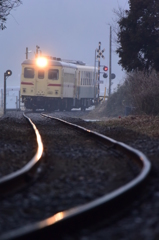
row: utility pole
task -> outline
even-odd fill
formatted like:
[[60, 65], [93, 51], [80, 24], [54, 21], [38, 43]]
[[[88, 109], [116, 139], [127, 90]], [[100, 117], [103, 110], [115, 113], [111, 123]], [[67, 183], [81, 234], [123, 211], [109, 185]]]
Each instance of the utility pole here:
[[[100, 54], [97, 56], [99, 56], [98, 59], [98, 102], [99, 104], [99, 100], [100, 88], [100, 82], [99, 84], [100, 80]], [[97, 51], [99, 54], [100, 52], [101, 46], [101, 42], [99, 42], [99, 47]]]
[[93, 81], [94, 87], [94, 100], [96, 97], [96, 93], [95, 89], [96, 83], [96, 51], [98, 50], [95, 50], [95, 55], [94, 68], [94, 83]]
[[110, 25], [110, 40], [109, 53], [109, 98], [111, 94], [111, 60], [112, 48], [111, 50], [112, 46], [111, 47], [112, 43], [112, 30]]

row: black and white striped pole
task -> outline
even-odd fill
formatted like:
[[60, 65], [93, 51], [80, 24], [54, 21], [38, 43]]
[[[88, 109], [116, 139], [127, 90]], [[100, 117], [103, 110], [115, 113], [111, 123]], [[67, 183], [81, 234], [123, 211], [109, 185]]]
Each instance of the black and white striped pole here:
[[98, 104], [99, 102], [99, 98], [100, 88], [100, 84], [99, 86], [100, 82], [100, 58], [102, 57], [104, 60], [105, 58], [103, 54], [105, 50], [104, 48], [101, 52], [101, 42], [99, 42], [99, 46], [97, 50], [96, 50], [98, 54], [97, 53], [98, 63]]

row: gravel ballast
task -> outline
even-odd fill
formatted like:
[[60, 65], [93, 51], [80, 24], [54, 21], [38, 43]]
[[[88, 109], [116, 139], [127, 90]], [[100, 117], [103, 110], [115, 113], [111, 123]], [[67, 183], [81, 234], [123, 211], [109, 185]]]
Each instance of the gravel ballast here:
[[[30, 223], [30, 214], [31, 212], [33, 222], [40, 218], [49, 217], [53, 208], [55, 209], [59, 199], [63, 199], [59, 207], [55, 212], [67, 209], [70, 205], [70, 200], [75, 197], [77, 200], [76, 204], [82, 204], [85, 200], [90, 201], [96, 193], [97, 198], [102, 195], [104, 191], [108, 192], [112, 190], [111, 181], [117, 182], [113, 187], [119, 187], [123, 182], [123, 178], [130, 180], [136, 173], [136, 169], [131, 168], [131, 175], [127, 175], [127, 163], [124, 164], [117, 160], [109, 165], [108, 170], [105, 161], [105, 149], [102, 150], [99, 146], [95, 145], [94, 150], [94, 156], [93, 167], [87, 158], [92, 150], [89, 144], [82, 146], [82, 141], [80, 148], [76, 144], [76, 140], [71, 133], [65, 133], [65, 137], [69, 134], [71, 141], [68, 143], [62, 132], [58, 132], [59, 125], [52, 122], [50, 126], [56, 125], [56, 137], [60, 142], [55, 141], [52, 150], [54, 154], [54, 164], [50, 167], [55, 173], [51, 180], [52, 180], [50, 187], [45, 183], [41, 189], [41, 196], [38, 195], [38, 189], [29, 190], [31, 202], [28, 199], [26, 192], [16, 194], [8, 200], [6, 199], [1, 202], [0, 210], [2, 214], [0, 217], [1, 233], [8, 231], [5, 226], [6, 222], [12, 225], [13, 229], [20, 225], [16, 219], [20, 216], [24, 219], [24, 224]], [[77, 112], [62, 112], [64, 113], [57, 112], [51, 115], [68, 119], [72, 119], [72, 121], [85, 127], [101, 133], [138, 149], [148, 156], [152, 164], [152, 169], [151, 174], [145, 187], [144, 195], [136, 199], [128, 210], [121, 216], [119, 215], [114, 221], [110, 221], [110, 225], [106, 224], [104, 220], [92, 228], [82, 230], [74, 235], [63, 236], [63, 239], [139, 239], [158, 239], [159, 233], [158, 227], [159, 213], [159, 189], [158, 185], [159, 177], [159, 142], [157, 138], [151, 138], [120, 126], [109, 126], [94, 122], [86, 122], [79, 120], [80, 114], [83, 119], [85, 113]], [[1, 119], [0, 123], [8, 119], [9, 121], [21, 121], [21, 113], [8, 113], [6, 117]], [[45, 141], [48, 141], [50, 137], [50, 130], [46, 131], [45, 124], [35, 118], [37, 124], [45, 136]], [[47, 164], [50, 164], [52, 153], [48, 151], [49, 145], [45, 147], [45, 151], [48, 160]], [[63, 191], [62, 182], [68, 182], [68, 187]], [[120, 172], [115, 176], [111, 176], [114, 168]], [[65, 141], [65, 146], [61, 151], [60, 149], [62, 142], [60, 141]], [[45, 208], [44, 213], [41, 215], [39, 208]], [[50, 188], [55, 189], [57, 188], [58, 194], [54, 191], [50, 192]], [[55, 164], [60, 158], [63, 164]], [[82, 188], [78, 192], [79, 183], [81, 183]], [[7, 212], [13, 217], [7, 218], [6, 212]], [[82, 172], [77, 172], [80, 165]], [[65, 194], [69, 195], [66, 202]], [[69, 160], [73, 156], [73, 163]], [[99, 164], [99, 156], [101, 160], [101, 164]], [[60, 173], [60, 179], [56, 178]], [[46, 199], [46, 191], [49, 196]], [[50, 205], [49, 195], [51, 198], [51, 203]], [[55, 165], [58, 170], [55, 172]], [[94, 193], [94, 186], [97, 192]], [[15, 206], [18, 211], [15, 213]], [[73, 121], [72, 117], [77, 117]], [[45, 120], [45, 122], [50, 122], [50, 120]], [[15, 147], [12, 143], [14, 150], [16, 151]], [[48, 183], [51, 179], [47, 178]], [[105, 176], [105, 168], [107, 172]], [[72, 192], [69, 191], [74, 188]], [[10, 205], [11, 202], [15, 204]], [[68, 175], [68, 170], [70, 171]]]

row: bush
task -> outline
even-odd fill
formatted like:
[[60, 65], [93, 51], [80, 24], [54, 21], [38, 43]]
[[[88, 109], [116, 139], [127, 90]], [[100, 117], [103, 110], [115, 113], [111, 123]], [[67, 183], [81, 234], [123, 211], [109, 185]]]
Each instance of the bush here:
[[107, 116], [111, 116], [124, 115], [125, 113], [125, 107], [129, 107], [134, 110], [133, 111], [134, 113], [139, 114], [149, 114], [158, 115], [159, 113], [159, 74], [154, 71], [150, 74], [144, 74], [144, 72], [138, 72], [131, 74], [127, 74], [125, 82], [120, 86], [118, 86], [117, 91], [111, 95], [107, 102], [107, 106], [106, 111]]

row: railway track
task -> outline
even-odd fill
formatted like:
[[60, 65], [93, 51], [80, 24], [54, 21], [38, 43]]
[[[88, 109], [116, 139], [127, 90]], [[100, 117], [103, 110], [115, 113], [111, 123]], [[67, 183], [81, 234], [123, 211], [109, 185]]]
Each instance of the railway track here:
[[[68, 123], [66, 121], [48, 116], [49, 115], [42, 114], [43, 118], [46, 118], [49, 125], [51, 122], [51, 118], [54, 122], [59, 121], [61, 123], [55, 123], [55, 128], [59, 128], [60, 124], [63, 125], [63, 127], [61, 130], [61, 134], [65, 127], [64, 126], [67, 123], [67, 137], [70, 131], [75, 131], [71, 128], [75, 128], [79, 137], [81, 133], [84, 138], [87, 134], [94, 142], [96, 148], [98, 144], [101, 150], [108, 151], [115, 153], [117, 158], [124, 159], [123, 161], [132, 161], [135, 166], [136, 166], [133, 175], [136, 178], [131, 178], [128, 183], [123, 186], [120, 184], [119, 188], [112, 191], [109, 189], [106, 195], [102, 194], [94, 200], [89, 197], [86, 202], [77, 207], [75, 206], [67, 210], [60, 211], [52, 216], [42, 221], [28, 226], [24, 228], [18, 229], [1, 236], [0, 239], [46, 239], [46, 234], [48, 239], [58, 235], [62, 229], [67, 232], [68, 231], [75, 231], [83, 226], [94, 223], [104, 217], [109, 217], [112, 213], [112, 208], [115, 212], [119, 207], [123, 207], [127, 202], [131, 201], [132, 196], [138, 191], [140, 190], [142, 185], [146, 179], [150, 170], [150, 164], [146, 157], [141, 152], [134, 149], [122, 143], [116, 141], [103, 135], [84, 128], [76, 124]], [[98, 171], [102, 171], [103, 166], [107, 165], [101, 165]], [[88, 144], [86, 148], [90, 148], [94, 146]], [[74, 177], [78, 177], [82, 179], [81, 172], [80, 175]], [[74, 134], [73, 132], [70, 137], [73, 138]], [[102, 184], [105, 185], [101, 181], [98, 186]], [[54, 145], [58, 144], [54, 140]], [[122, 157], [126, 155], [126, 160]], [[74, 156], [77, 161], [79, 161], [79, 159]], [[59, 172], [61, 171], [60, 166], [56, 166], [59, 167]], [[66, 157], [70, 158], [71, 154]], [[102, 156], [104, 160], [104, 152]], [[109, 159], [113, 157], [107, 156]], [[59, 157], [59, 152], [56, 156]], [[54, 181], [55, 180], [57, 172], [55, 175]], [[117, 165], [119, 168], [119, 161]], [[59, 132], [55, 133], [59, 135]], [[81, 146], [83, 141], [81, 140]], [[96, 216], [95, 218], [91, 216]], [[64, 142], [67, 144], [67, 141]], [[99, 152], [97, 156], [99, 156]]]
[[34, 130], [37, 142], [37, 149], [35, 154], [30, 161], [29, 159], [28, 162], [25, 166], [20, 169], [15, 171], [0, 178], [0, 198], [1, 198], [18, 190], [25, 187], [26, 186], [34, 179], [34, 175], [38, 168], [40, 159], [42, 158], [43, 150], [43, 146], [42, 142], [41, 137], [36, 127], [32, 121], [24, 114], [23, 115], [28, 121]]

